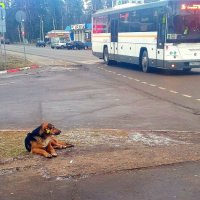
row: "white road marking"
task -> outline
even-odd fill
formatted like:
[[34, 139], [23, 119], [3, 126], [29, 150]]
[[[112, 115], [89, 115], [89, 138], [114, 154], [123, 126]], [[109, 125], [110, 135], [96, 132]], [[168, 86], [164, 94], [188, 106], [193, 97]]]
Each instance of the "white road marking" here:
[[178, 94], [179, 92], [172, 90], [170, 90], [171, 93]]
[[[100, 67], [98, 67], [96, 68], [102, 69], [110, 73], [111, 73], [115, 74], [119, 76], [123, 76], [124, 78], [128, 78], [129, 80], [133, 80], [139, 82], [143, 83], [141, 84], [146, 84], [153, 87], [157, 87], [157, 86], [158, 85], [148, 83], [144, 81], [141, 82], [140, 80], [135, 78], [131, 77], [121, 74], [117, 74], [116, 72], [112, 71], [106, 70]], [[174, 90], [168, 90], [169, 92], [174, 94], [178, 94], [180, 93]], [[182, 96], [188, 98], [192, 98], [192, 96], [190, 95], [185, 94], [181, 94]], [[167, 88], [162, 87], [158, 87], [161, 91], [162, 90], [166, 90]], [[195, 99], [195, 100], [200, 102], [200, 99]]]
[[156, 87], [156, 85], [154, 84], [147, 84], [153, 87]]
[[192, 98], [192, 96], [184, 94], [181, 95], [188, 98]]
[[89, 60], [87, 61], [77, 61], [77, 63], [84, 64], [95, 64], [99, 62], [95, 60]]
[[166, 90], [166, 88], [162, 87], [157, 87], [162, 90]]

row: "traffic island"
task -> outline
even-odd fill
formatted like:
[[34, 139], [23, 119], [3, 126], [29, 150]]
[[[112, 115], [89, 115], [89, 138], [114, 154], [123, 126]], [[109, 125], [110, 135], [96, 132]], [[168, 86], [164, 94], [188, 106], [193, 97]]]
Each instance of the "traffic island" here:
[[39, 66], [35, 64], [28, 60], [23, 60], [25, 59], [19, 56], [8, 55], [7, 53], [6, 57], [1, 54], [0, 55], [0, 74], [12, 73], [26, 70], [30, 69], [34, 69], [39, 67]]
[[0, 149], [0, 175], [3, 175], [15, 173], [22, 173], [39, 174], [43, 177], [59, 180], [75, 178], [75, 179], [98, 174], [105, 174], [129, 170], [153, 167], [200, 160], [200, 134], [196, 132], [159, 131], [143, 131], [131, 130], [105, 129], [78, 129], [74, 130], [63, 131], [59, 138], [75, 145], [75, 147], [70, 149], [57, 150], [58, 157], [50, 159], [47, 159], [41, 156], [29, 154], [24, 147], [24, 139], [27, 131], [0, 131], [0, 138], [2, 142]]

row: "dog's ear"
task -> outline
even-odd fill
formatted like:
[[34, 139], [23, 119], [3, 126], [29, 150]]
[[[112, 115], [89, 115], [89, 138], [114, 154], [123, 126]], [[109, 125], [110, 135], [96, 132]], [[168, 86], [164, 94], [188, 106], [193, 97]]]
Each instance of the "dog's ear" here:
[[41, 133], [45, 133], [46, 131], [47, 128], [48, 130], [48, 124], [50, 123], [45, 122], [41, 124]]
[[49, 122], [47, 126], [49, 130], [50, 129], [51, 130], [54, 126], [50, 123]]

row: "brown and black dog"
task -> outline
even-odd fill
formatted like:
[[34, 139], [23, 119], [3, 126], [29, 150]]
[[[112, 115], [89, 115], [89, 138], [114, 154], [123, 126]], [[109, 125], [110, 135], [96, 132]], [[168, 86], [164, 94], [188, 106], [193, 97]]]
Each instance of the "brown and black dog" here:
[[54, 136], [54, 135], [58, 135], [62, 132], [59, 129], [55, 128], [55, 126], [50, 123], [45, 122], [35, 129], [30, 133], [28, 133], [25, 139], [25, 146], [28, 151], [35, 154], [39, 154], [48, 158], [55, 157], [57, 156], [55, 149], [60, 149], [73, 147], [75, 145], [70, 144], [57, 140]]

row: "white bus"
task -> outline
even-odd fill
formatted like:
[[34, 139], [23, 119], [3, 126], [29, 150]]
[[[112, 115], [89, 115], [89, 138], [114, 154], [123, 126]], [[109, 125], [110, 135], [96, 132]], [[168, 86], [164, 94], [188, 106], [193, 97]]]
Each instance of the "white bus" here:
[[165, 69], [182, 70], [189, 71], [193, 68], [200, 68], [200, 0], [161, 0], [156, 2], [140, 4], [129, 4], [115, 7], [108, 9], [100, 10], [93, 14], [92, 46], [93, 54], [98, 57], [104, 60], [108, 66], [114, 62], [123, 62], [135, 64], [138, 64], [144, 72], [148, 72], [151, 67], [161, 68]]

